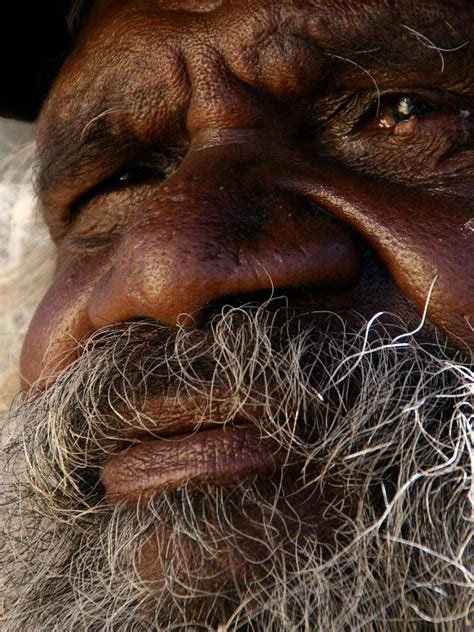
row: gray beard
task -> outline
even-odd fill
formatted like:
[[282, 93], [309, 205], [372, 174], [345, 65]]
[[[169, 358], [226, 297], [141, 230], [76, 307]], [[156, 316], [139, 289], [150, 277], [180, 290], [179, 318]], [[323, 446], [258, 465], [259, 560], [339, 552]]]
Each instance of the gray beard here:
[[[261, 307], [225, 308], [205, 332], [172, 331], [155, 323], [142, 322], [102, 329], [80, 347], [78, 359], [57, 376], [55, 384], [19, 403], [6, 420], [14, 436], [4, 452], [6, 518], [1, 542], [7, 604], [1, 630], [122, 631], [185, 630], [352, 630], [467, 630], [473, 583], [472, 554], [469, 543], [472, 523], [472, 413], [473, 371], [443, 343], [421, 342], [392, 322], [390, 332], [374, 319], [357, 331], [348, 331], [335, 316], [328, 316], [326, 329], [305, 325], [275, 299]], [[98, 479], [100, 468], [125, 430], [144, 428], [147, 421], [139, 404], [152, 392], [183, 396], [207, 396], [202, 420], [212, 418], [213, 407], [224, 408], [230, 421], [246, 406], [260, 411], [253, 421], [265, 436], [272, 436], [284, 450], [298, 455], [298, 473], [289, 467], [265, 479], [257, 477], [232, 487], [186, 484], [131, 506], [108, 504]]]

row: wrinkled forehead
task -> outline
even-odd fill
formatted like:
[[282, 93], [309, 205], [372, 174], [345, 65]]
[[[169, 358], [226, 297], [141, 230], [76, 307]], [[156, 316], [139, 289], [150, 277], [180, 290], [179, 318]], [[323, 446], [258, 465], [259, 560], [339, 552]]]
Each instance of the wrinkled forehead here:
[[[172, 54], [180, 56], [183, 64], [203, 56], [203, 49], [220, 54], [233, 73], [245, 82], [271, 92], [273, 87], [259, 82], [257, 76], [287, 76], [290, 82], [293, 74], [297, 90], [305, 90], [304, 77], [310, 67], [315, 66], [317, 76], [321, 79], [320, 59], [327, 67], [328, 55], [355, 55], [354, 62], [372, 71], [377, 65], [382, 69], [404, 68], [416, 63], [418, 72], [428, 73], [433, 84], [430, 64], [438, 64], [440, 56], [445, 56], [454, 67], [472, 58], [470, 42], [474, 36], [474, 3], [470, 0], [426, 0], [420, 3], [407, 0], [238, 0], [94, 0], [72, 59], [80, 61], [74, 70], [84, 71], [84, 59], [93, 54], [95, 67], [114, 66], [122, 59], [133, 65], [135, 71], [143, 72], [147, 64], [159, 71], [160, 62]], [[129, 66], [118, 64], [116, 72], [126, 72]], [[308, 77], [308, 85], [313, 86], [313, 77]], [[140, 57], [142, 66], [134, 64]]]
[[[225, 4], [226, 0], [150, 0], [149, 4], [153, 4], [163, 10], [170, 11], [208, 12], [212, 11]], [[132, 0], [96, 0], [91, 4], [95, 4], [97, 7], [106, 8], [112, 5], [122, 5], [130, 4]]]
[[[231, 19], [226, 24], [231, 25], [233, 16], [239, 16], [241, 33], [245, 35], [245, 25], [247, 19], [257, 16], [262, 20], [261, 25], [263, 31], [267, 25], [290, 22], [297, 25], [301, 19], [309, 20], [308, 26], [319, 27], [322, 33], [335, 31], [355, 35], [359, 35], [383, 24], [396, 25], [412, 19], [420, 25], [436, 27], [453, 35], [473, 28], [474, 4], [471, 0], [453, 0], [448, 3], [443, 0], [425, 0], [419, 3], [408, 0], [243, 0], [232, 0], [90, 0], [83, 3], [83, 9], [92, 9], [92, 20], [108, 19], [112, 16], [128, 13], [130, 18], [134, 13], [146, 14], [150, 19], [154, 14], [166, 22], [166, 17], [175, 19], [192, 21], [193, 16], [207, 19], [208, 24], [214, 20], [222, 26], [220, 18], [224, 16]], [[379, 37], [382, 41], [386, 35], [385, 31], [379, 31]]]
[[[298, 66], [312, 64], [329, 53], [359, 55], [361, 64], [399, 65], [408, 64], [415, 57], [420, 66], [442, 55], [450, 56], [452, 63], [456, 62], [454, 53], [461, 48], [463, 60], [474, 34], [474, 2], [470, 0], [426, 0], [420, 3], [407, 0], [238, 0], [95, 0], [80, 39], [81, 44], [75, 52], [83, 59], [88, 52], [100, 50], [105, 57], [122, 49], [125, 57], [131, 52], [137, 56], [152, 59], [162, 57], [166, 50], [178, 50], [188, 59], [197, 57], [204, 47], [211, 47], [223, 55], [227, 63], [258, 68], [270, 64], [281, 64], [274, 72], [290, 75]], [[247, 82], [250, 78], [244, 73], [240, 78]]]

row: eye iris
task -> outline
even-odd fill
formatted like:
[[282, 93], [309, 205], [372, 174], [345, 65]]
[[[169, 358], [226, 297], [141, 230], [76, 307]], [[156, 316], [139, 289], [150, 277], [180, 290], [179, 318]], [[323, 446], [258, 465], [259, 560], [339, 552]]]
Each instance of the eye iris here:
[[389, 112], [394, 124], [397, 124], [415, 117], [420, 117], [428, 115], [435, 107], [425, 102], [422, 102], [413, 97], [400, 97], [393, 105], [389, 106]]
[[414, 116], [415, 106], [414, 101], [409, 98], [405, 97], [398, 100], [396, 104], [392, 105], [390, 108], [390, 113], [394, 121], [398, 123], [413, 117]]

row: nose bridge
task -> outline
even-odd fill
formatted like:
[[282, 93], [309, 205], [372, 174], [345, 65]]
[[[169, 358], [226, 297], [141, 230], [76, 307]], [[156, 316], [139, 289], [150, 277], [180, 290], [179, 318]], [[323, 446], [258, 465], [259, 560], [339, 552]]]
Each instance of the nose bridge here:
[[197, 315], [209, 302], [231, 295], [310, 284], [332, 284], [338, 288], [353, 283], [358, 273], [358, 254], [350, 237], [340, 226], [321, 217], [301, 213], [281, 194], [260, 190], [258, 183], [252, 182], [252, 161], [225, 159], [222, 147], [194, 150], [175, 175], [162, 185], [156, 195], [138, 211], [118, 244], [113, 264], [93, 291], [89, 307], [90, 318], [95, 327], [145, 316], [171, 325], [182, 322], [183, 315]]
[[187, 114], [187, 127], [191, 138], [203, 130], [236, 129], [248, 129], [261, 130], [278, 127], [280, 136], [285, 134], [288, 124], [283, 124], [282, 115], [276, 101], [271, 100], [269, 93], [263, 96], [261, 92], [238, 78], [228, 65], [223, 54], [216, 48], [203, 43], [193, 47], [189, 56], [184, 51], [191, 89], [191, 98]]

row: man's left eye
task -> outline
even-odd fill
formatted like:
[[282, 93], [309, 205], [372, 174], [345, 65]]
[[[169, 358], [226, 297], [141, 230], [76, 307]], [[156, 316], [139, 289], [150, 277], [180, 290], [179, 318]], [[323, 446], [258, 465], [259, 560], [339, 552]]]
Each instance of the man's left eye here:
[[418, 119], [422, 118], [442, 109], [435, 104], [426, 100], [413, 96], [402, 96], [400, 97], [391, 97], [382, 100], [376, 119], [376, 125], [382, 128], [389, 129], [395, 128], [399, 124], [415, 118]]

